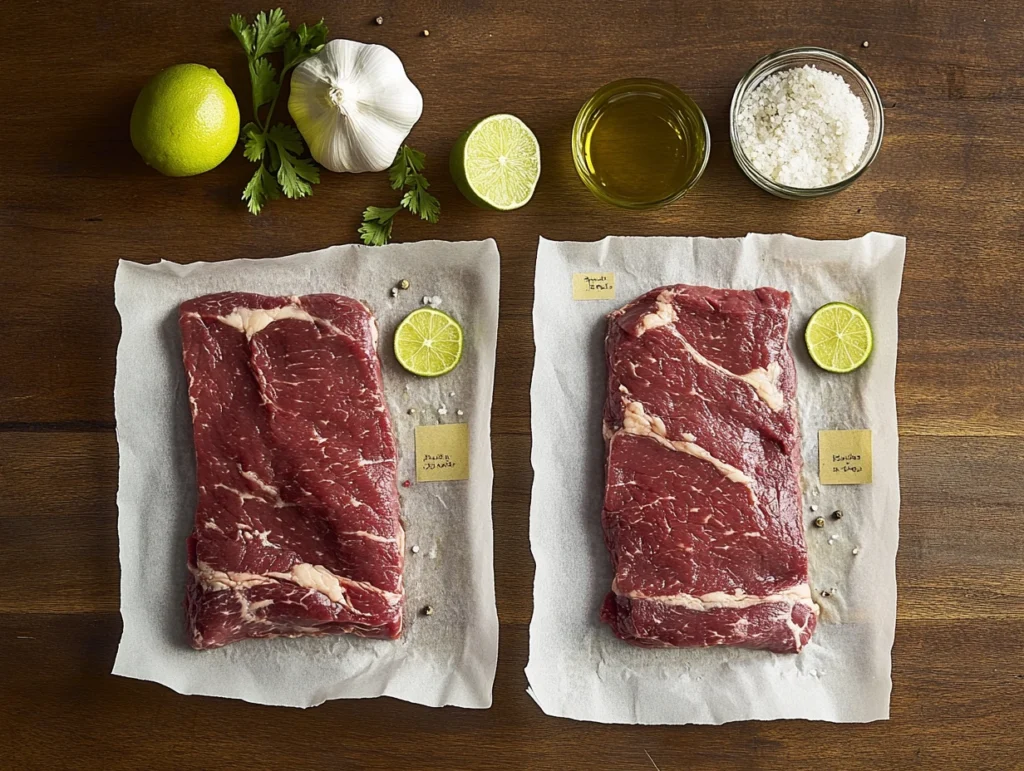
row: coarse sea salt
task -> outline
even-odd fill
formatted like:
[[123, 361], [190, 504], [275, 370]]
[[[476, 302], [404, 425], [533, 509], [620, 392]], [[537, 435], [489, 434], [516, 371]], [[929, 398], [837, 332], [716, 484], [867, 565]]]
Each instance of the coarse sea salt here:
[[868, 140], [869, 126], [863, 104], [842, 76], [807, 65], [771, 74], [743, 98], [736, 117], [739, 142], [744, 154], [758, 172], [777, 183], [796, 188], [817, 188], [837, 183], [849, 176], [858, 166]]

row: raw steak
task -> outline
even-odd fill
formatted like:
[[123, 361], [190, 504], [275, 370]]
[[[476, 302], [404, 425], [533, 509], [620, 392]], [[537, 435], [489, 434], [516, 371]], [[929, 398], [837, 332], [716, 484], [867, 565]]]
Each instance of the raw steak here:
[[787, 342], [790, 295], [772, 288], [743, 291], [679, 285], [655, 289], [610, 315], [606, 346], [609, 379], [604, 418], [607, 458], [603, 525], [615, 575], [600, 615], [621, 639], [643, 646], [693, 646], [732, 645], [796, 653], [808, 642], [815, 626], [818, 608], [811, 600], [801, 509], [799, 433], [795, 407], [795, 370]]
[[194, 530], [188, 540], [187, 623], [190, 643], [197, 649], [215, 648], [247, 638], [351, 633], [365, 637], [397, 638], [402, 630], [404, 541], [396, 480], [396, 447], [376, 350], [376, 321], [366, 306], [350, 298], [328, 294], [289, 298], [223, 292], [190, 300], [180, 307], [180, 323], [193, 422], [198, 492]]

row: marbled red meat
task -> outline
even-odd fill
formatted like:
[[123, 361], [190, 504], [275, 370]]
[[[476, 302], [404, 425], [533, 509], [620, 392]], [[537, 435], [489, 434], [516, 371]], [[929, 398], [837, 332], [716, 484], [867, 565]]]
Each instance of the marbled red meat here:
[[397, 638], [402, 630], [404, 533], [401, 525], [397, 481], [397, 450], [376, 351], [376, 321], [365, 305], [346, 297], [328, 294], [289, 298], [224, 292], [183, 302], [179, 316], [193, 422], [198, 494], [194, 529], [188, 540], [187, 620], [189, 641], [196, 649], [215, 648], [247, 638], [351, 633], [368, 637]]
[[811, 599], [800, 490], [801, 453], [796, 408], [796, 373], [787, 341], [790, 304], [789, 294], [769, 287], [748, 291], [678, 285], [655, 289], [609, 316], [606, 344], [608, 387], [604, 418], [607, 455], [603, 524], [615, 574], [600, 616], [622, 640], [645, 646], [732, 645], [796, 653], [810, 640], [818, 609]]

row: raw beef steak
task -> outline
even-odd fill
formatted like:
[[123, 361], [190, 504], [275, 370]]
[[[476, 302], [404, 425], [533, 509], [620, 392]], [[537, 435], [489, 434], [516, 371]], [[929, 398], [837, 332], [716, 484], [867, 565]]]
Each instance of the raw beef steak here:
[[377, 324], [367, 307], [350, 298], [328, 294], [289, 298], [223, 292], [190, 300], [179, 308], [184, 360], [188, 378], [197, 465], [198, 497], [194, 530], [188, 540], [188, 582], [186, 604], [189, 640], [196, 649], [214, 648], [247, 638], [351, 633], [365, 637], [397, 638], [402, 630], [404, 541], [396, 480], [396, 447], [376, 350]]
[[609, 379], [604, 418], [607, 458], [603, 525], [615, 575], [600, 615], [621, 639], [643, 646], [693, 646], [732, 645], [796, 653], [808, 642], [815, 626], [818, 608], [811, 600], [801, 508], [799, 434], [795, 406], [795, 370], [787, 342], [790, 295], [772, 288], [743, 291], [680, 285], [655, 289], [610, 315], [606, 346]]

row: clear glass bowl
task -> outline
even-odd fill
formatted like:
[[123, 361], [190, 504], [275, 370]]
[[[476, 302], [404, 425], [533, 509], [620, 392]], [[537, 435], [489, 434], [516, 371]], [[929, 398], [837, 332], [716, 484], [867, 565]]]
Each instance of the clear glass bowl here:
[[[707, 165], [710, 155], [710, 135], [705, 117], [695, 102], [677, 87], [661, 80], [644, 78], [632, 78], [611, 82], [597, 90], [582, 106], [575, 120], [572, 135], [572, 152], [575, 167], [582, 181], [599, 199], [620, 207], [632, 209], [651, 209], [661, 207], [679, 199], [697, 184]], [[591, 167], [588, 157], [588, 138], [610, 104], [632, 99], [656, 99], [669, 113], [678, 135], [687, 143], [692, 156], [689, 171], [672, 189], [653, 197], [642, 198], [621, 196], [603, 184], [597, 169]]]
[[[839, 53], [815, 47], [800, 47], [782, 50], [768, 55], [757, 61], [738, 83], [733, 96], [730, 112], [730, 139], [734, 156], [739, 166], [750, 180], [766, 191], [781, 198], [795, 200], [817, 198], [841, 191], [857, 180], [875, 159], [881, 146], [884, 129], [883, 106], [878, 92], [872, 81], [858, 65]], [[841, 181], [824, 187], [808, 188], [792, 187], [775, 182], [758, 171], [742, 151], [737, 131], [737, 116], [744, 97], [758, 86], [768, 76], [776, 72], [806, 65], [812, 65], [821, 70], [840, 74], [863, 103], [869, 126], [869, 134], [862, 157], [854, 171]]]

